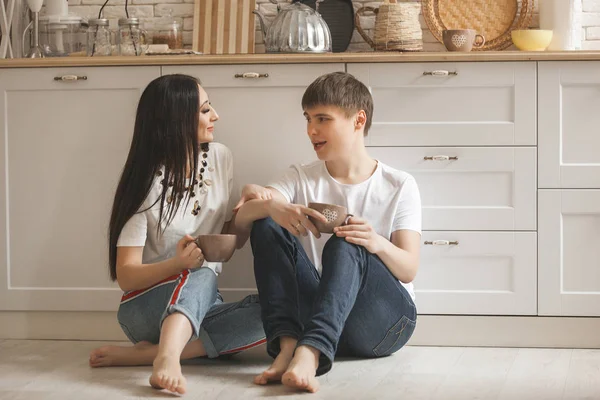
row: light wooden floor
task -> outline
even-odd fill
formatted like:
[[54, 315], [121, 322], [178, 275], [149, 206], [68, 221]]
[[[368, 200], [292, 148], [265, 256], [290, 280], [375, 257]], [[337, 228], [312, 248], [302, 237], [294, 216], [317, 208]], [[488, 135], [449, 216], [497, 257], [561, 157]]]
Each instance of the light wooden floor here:
[[[314, 395], [297, 395], [281, 385], [258, 387], [251, 383], [252, 377], [266, 367], [269, 362], [262, 347], [227, 361], [208, 361], [184, 366], [184, 372], [188, 380], [188, 393], [185, 397], [191, 399], [248, 399], [252, 398], [283, 399], [359, 399], [396, 399], [409, 400], [432, 399], [513, 399], [517, 400], [540, 399], [600, 399], [600, 350], [471, 348], [406, 347], [394, 356], [376, 360], [344, 360], [337, 362], [331, 372], [320, 379], [322, 387], [320, 392]], [[87, 366], [88, 351], [104, 343], [92, 342], [2, 340], [0, 344], [0, 399], [93, 399], [172, 398], [175, 397], [152, 389], [146, 384], [151, 367], [129, 367], [92, 369]]]

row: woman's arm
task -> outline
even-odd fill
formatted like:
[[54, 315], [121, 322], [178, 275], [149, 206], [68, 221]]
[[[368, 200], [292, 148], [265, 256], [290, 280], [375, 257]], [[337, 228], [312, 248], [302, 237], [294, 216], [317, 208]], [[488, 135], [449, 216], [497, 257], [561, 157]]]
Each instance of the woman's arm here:
[[161, 281], [186, 269], [199, 267], [203, 264], [204, 260], [201, 250], [199, 249], [191, 236], [187, 235], [177, 243], [177, 252], [176, 256], [161, 262], [150, 264], [142, 264], [143, 247], [117, 247], [117, 263], [116, 268], [119, 287], [124, 291], [128, 291], [144, 289], [152, 286]]
[[265, 218], [270, 216], [269, 211], [270, 205], [274, 200], [283, 203], [287, 203], [287, 201], [283, 195], [277, 190], [270, 188], [265, 188], [271, 193], [271, 198], [265, 200], [259, 199], [247, 200], [242, 205], [237, 208], [237, 212], [234, 213], [232, 220], [228, 222], [224, 228], [224, 231], [227, 227], [227, 233], [236, 234], [237, 236], [237, 248], [240, 249], [245, 245], [249, 237], [253, 221]]

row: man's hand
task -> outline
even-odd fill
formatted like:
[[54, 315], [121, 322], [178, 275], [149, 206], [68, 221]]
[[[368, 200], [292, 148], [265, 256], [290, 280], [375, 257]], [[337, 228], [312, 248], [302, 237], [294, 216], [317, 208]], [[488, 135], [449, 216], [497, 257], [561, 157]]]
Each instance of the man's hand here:
[[315, 237], [320, 238], [321, 234], [314, 225], [308, 218], [308, 216], [321, 220], [326, 223], [327, 221], [326, 217], [317, 211], [301, 205], [272, 201], [273, 204], [270, 208], [270, 215], [273, 220], [292, 234], [298, 236], [298, 235], [307, 236], [309, 231], [312, 232]]
[[382, 240], [387, 240], [380, 235], [379, 235], [365, 219], [353, 216], [348, 221], [347, 225], [334, 228], [334, 234], [339, 237], [345, 238], [347, 242], [359, 245], [364, 247], [371, 253], [376, 254], [382, 250], [383, 248]]

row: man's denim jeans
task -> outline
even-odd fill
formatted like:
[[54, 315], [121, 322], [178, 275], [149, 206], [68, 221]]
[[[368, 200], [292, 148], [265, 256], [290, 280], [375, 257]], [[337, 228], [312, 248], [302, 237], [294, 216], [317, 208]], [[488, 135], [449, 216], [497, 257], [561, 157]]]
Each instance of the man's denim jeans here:
[[287, 336], [298, 339], [298, 345], [308, 345], [322, 352], [317, 375], [327, 373], [331, 368], [334, 356], [373, 357], [387, 356], [399, 350], [410, 338], [415, 328], [417, 315], [416, 308], [409, 294], [377, 256], [367, 251], [364, 247], [351, 244], [333, 235], [326, 244], [322, 256], [322, 273], [320, 277], [297, 238], [281, 227], [268, 217], [254, 222], [251, 235], [255, 274], [261, 307], [261, 314], [267, 339], [267, 350], [272, 357], [276, 357], [280, 350], [278, 337]]

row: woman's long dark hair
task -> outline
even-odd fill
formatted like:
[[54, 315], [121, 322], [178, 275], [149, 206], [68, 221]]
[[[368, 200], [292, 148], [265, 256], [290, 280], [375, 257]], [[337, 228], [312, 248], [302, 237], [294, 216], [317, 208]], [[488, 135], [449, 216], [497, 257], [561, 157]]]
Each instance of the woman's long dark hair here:
[[[110, 276], [113, 281], [117, 279], [116, 262], [118, 238], [125, 224], [140, 208], [150, 191], [155, 178], [164, 166], [162, 194], [155, 202], [160, 203], [158, 235], [162, 225], [166, 228], [175, 215], [182, 201], [189, 202], [189, 191], [185, 191], [186, 181], [186, 173], [189, 167], [192, 177], [197, 176], [199, 147], [198, 138], [199, 112], [199, 80], [191, 76], [175, 74], [163, 76], [152, 81], [143, 92], [138, 105], [131, 147], [117, 188], [112, 209], [109, 228], [109, 260]], [[172, 200], [165, 205], [169, 184], [172, 184]]]

